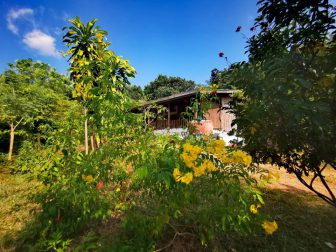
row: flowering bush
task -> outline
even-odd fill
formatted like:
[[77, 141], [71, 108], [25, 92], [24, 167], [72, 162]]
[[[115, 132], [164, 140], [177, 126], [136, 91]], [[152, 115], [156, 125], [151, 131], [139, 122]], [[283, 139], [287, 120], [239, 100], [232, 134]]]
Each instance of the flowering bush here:
[[174, 138], [166, 141], [160, 148], [156, 148], [156, 153], [152, 158], [152, 162], [147, 162], [148, 175], [142, 177], [141, 187], [144, 189], [139, 198], [128, 211], [124, 221], [122, 237], [118, 237], [119, 245], [115, 249], [122, 250], [127, 242], [127, 249], [140, 247], [147, 251], [160, 249], [157, 244], [167, 243], [169, 247], [176, 238], [186, 236], [191, 237], [203, 247], [212, 247], [225, 234], [236, 232], [246, 235], [254, 231], [264, 229], [267, 234], [271, 234], [277, 230], [276, 222], [269, 222], [262, 212], [263, 199], [260, 192], [256, 186], [256, 181], [250, 176], [258, 172], [251, 164], [253, 159], [243, 151], [225, 146], [224, 140], [208, 140], [201, 138], [195, 138], [191, 136], [185, 142]]
[[183, 165], [193, 172], [188, 171], [186, 174], [181, 173], [180, 168], [175, 168], [173, 174], [174, 178], [176, 182], [180, 182], [188, 184], [193, 180], [193, 177], [199, 177], [208, 173], [217, 171], [219, 172], [226, 167], [234, 165], [244, 165], [248, 167], [252, 163], [252, 158], [244, 152], [240, 150], [235, 150], [229, 153], [224, 147], [226, 143], [222, 140], [214, 140], [216, 141], [211, 141], [205, 150], [198, 146], [187, 143], [183, 144], [183, 151], [179, 158], [183, 161]]

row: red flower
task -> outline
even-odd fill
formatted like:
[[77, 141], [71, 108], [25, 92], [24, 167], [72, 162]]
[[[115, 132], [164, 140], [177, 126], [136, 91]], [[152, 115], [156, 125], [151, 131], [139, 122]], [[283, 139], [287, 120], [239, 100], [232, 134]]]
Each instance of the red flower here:
[[218, 53], [219, 57], [223, 57], [224, 55], [224, 53], [222, 52], [220, 52]]
[[238, 26], [235, 32], [240, 32], [242, 27], [243, 26]]
[[217, 94], [217, 91], [212, 91], [210, 94], [213, 96]]
[[103, 182], [104, 181], [100, 180], [97, 185], [97, 189], [100, 190], [101, 190], [103, 186]]

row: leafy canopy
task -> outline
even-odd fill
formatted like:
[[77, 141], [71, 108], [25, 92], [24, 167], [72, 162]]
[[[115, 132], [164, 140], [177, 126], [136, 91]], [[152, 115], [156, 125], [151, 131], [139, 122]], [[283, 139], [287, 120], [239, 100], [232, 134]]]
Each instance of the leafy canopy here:
[[[251, 153], [257, 162], [270, 162], [286, 168], [289, 172], [293, 172], [302, 183], [330, 204], [336, 206], [335, 193], [331, 191], [322, 173], [327, 164], [335, 171], [336, 167], [336, 105], [335, 101], [336, 93], [336, 74], [335, 11], [328, 1], [280, 1], [262, 0], [255, 26], [259, 33], [251, 37], [248, 42], [249, 62], [242, 62], [231, 66], [228, 72], [230, 84], [240, 89], [231, 105], [232, 109], [236, 116], [237, 134], [245, 139], [245, 148]], [[315, 188], [313, 182], [317, 178], [322, 181], [328, 194], [322, 193]], [[313, 179], [309, 181], [308, 174], [313, 174]]]
[[195, 82], [191, 80], [187, 80], [179, 77], [169, 77], [165, 75], [160, 74], [155, 80], [151, 82], [146, 86], [145, 85], [144, 92], [145, 94], [149, 100], [154, 100], [163, 97], [169, 96], [175, 94], [181, 93], [182, 92], [194, 90], [196, 86]]

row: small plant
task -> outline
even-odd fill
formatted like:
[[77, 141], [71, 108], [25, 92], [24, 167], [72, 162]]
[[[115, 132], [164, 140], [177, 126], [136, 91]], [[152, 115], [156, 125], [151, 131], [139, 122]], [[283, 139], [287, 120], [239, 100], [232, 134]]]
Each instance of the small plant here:
[[206, 119], [205, 116], [208, 112], [209, 109], [212, 108], [214, 102], [218, 102], [218, 97], [216, 96], [218, 87], [218, 85], [214, 84], [208, 87], [199, 87], [198, 89], [195, 97], [191, 99], [190, 106], [186, 107], [186, 111], [182, 113], [182, 117], [188, 122], [191, 120], [195, 120], [200, 121]]

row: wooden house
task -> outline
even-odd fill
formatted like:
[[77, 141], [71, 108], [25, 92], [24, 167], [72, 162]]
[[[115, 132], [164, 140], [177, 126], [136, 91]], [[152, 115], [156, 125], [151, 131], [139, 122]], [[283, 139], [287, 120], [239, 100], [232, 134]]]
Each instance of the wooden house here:
[[[167, 110], [163, 118], [157, 119], [152, 123], [156, 130], [163, 129], [172, 129], [181, 128], [185, 127], [186, 121], [182, 119], [181, 113], [185, 112], [187, 107], [190, 106], [192, 100], [200, 92], [195, 90], [166, 97], [153, 101], [155, 104], [164, 106]], [[231, 124], [235, 116], [227, 111], [227, 110], [219, 108], [228, 107], [229, 102], [231, 98], [230, 95], [236, 91], [233, 90], [217, 90], [216, 93], [217, 98], [212, 104], [211, 108], [205, 113], [205, 117], [213, 122], [214, 128], [216, 130], [227, 132], [231, 130]]]

